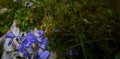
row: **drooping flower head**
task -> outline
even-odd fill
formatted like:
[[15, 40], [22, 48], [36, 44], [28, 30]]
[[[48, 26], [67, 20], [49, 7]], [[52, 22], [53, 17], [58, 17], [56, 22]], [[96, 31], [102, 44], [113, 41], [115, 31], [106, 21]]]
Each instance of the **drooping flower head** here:
[[43, 30], [39, 30], [38, 34], [39, 34], [40, 37], [44, 35], [44, 31]]
[[28, 57], [29, 53], [27, 50], [23, 50], [25, 51], [23, 53], [24, 57]]
[[39, 52], [38, 55], [38, 59], [48, 59], [50, 55], [50, 52], [48, 51], [41, 51], [43, 52]]
[[33, 43], [35, 43], [37, 41], [36, 37], [33, 33], [29, 32], [27, 36], [27, 40], [28, 39]]
[[27, 48], [31, 46], [32, 43], [31, 42], [27, 36], [26, 36], [23, 41], [22, 44], [24, 46]]
[[23, 45], [19, 45], [18, 48], [19, 53], [20, 52], [24, 52], [25, 48]]
[[7, 32], [6, 37], [6, 38], [10, 38], [12, 39], [8, 42], [8, 46], [10, 46], [12, 44], [13, 38], [16, 36], [11, 32]]
[[7, 38], [14, 38], [16, 36], [11, 32], [7, 32], [6, 37]]
[[48, 41], [48, 38], [46, 36], [44, 39], [40, 39], [42, 40], [37, 42], [37, 43], [40, 48], [45, 49], [47, 45]]

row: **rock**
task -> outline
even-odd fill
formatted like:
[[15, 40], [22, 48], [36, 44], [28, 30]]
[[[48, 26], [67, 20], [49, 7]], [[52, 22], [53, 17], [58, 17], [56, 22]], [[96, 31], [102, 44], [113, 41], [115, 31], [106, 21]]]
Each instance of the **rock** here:
[[[11, 45], [9, 46], [8, 47], [8, 43], [12, 38], [6, 38], [4, 34], [4, 36], [0, 38], [0, 44], [3, 45], [3, 51], [2, 58], [0, 59], [17, 59], [16, 56], [20, 54], [16, 51], [14, 50], [17, 49], [18, 44], [16, 40], [16, 38], [17, 37], [13, 38], [13, 41]], [[12, 25], [10, 30], [15, 36], [18, 36], [19, 34], [19, 28], [16, 27], [16, 21], [14, 21]]]

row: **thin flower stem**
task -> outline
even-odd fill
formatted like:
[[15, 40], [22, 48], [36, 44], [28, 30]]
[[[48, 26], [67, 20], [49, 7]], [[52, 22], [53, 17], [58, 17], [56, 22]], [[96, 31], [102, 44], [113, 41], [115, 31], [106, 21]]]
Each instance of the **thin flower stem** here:
[[81, 44], [83, 52], [85, 59], [87, 59], [87, 56], [85, 50], [84, 45], [82, 41], [82, 36], [80, 34], [79, 37]]

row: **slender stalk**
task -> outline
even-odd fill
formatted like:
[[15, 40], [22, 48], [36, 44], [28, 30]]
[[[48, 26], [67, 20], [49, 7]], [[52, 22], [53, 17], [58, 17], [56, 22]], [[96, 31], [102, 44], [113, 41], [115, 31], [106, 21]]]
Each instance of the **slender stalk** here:
[[85, 59], [87, 59], [87, 56], [85, 50], [84, 45], [82, 41], [82, 36], [80, 34], [79, 37], [81, 44], [83, 52]]

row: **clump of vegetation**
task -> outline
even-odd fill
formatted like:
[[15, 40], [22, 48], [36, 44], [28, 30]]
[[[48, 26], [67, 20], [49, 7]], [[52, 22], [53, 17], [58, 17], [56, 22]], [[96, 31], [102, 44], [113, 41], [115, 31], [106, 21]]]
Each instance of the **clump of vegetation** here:
[[[31, 29], [37, 28], [40, 29], [44, 29], [46, 33], [46, 36], [50, 38], [49, 41], [49, 50], [54, 51], [57, 53], [58, 57], [58, 59], [64, 58], [81, 59], [114, 59], [116, 54], [120, 53], [120, 47], [119, 49], [120, 39], [119, 41], [120, 33], [119, 29], [120, 25], [120, 21], [118, 17], [120, 17], [118, 14], [120, 13], [119, 10], [119, 5], [118, 7], [119, 2], [116, 0], [103, 0], [99, 1], [93, 0], [92, 1], [86, 0], [79, 0], [81, 1], [75, 0], [37, 0], [29, 1], [29, 0], [26, 2], [30, 2], [34, 3], [30, 6], [26, 6], [23, 4], [27, 1], [21, 0], [16, 0], [17, 2], [12, 1], [10, 0], [6, 1], [2, 0], [1, 2], [0, 0], [0, 8], [7, 8], [8, 10], [0, 15], [1, 20], [0, 21], [0, 36], [4, 35], [10, 27], [10, 24], [12, 24], [13, 20], [18, 20], [18, 28], [19, 26], [22, 31], [27, 31]], [[75, 55], [72, 51], [73, 55], [72, 56], [68, 55], [69, 50], [73, 50], [78, 52], [78, 55]], [[58, 31], [56, 33], [56, 30], [60, 30]]]

